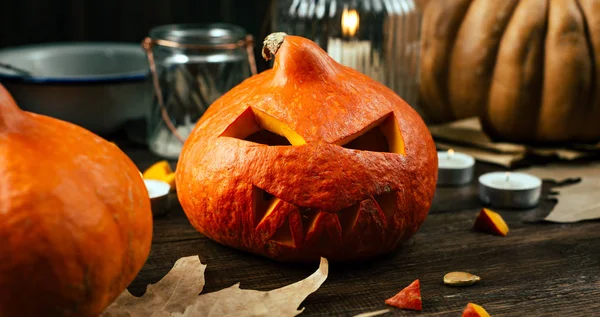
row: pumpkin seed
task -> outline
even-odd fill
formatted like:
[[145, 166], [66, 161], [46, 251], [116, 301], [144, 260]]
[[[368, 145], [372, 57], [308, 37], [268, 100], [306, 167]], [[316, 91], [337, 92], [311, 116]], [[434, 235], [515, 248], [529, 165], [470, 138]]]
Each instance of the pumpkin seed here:
[[474, 284], [479, 281], [480, 281], [480, 277], [467, 272], [450, 272], [445, 275], [443, 279], [444, 280], [444, 284], [452, 286], [469, 286]]

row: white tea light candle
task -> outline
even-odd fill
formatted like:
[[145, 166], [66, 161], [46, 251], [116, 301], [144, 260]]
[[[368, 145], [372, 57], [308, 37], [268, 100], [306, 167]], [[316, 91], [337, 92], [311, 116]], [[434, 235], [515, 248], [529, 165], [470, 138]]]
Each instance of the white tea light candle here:
[[541, 188], [542, 182], [540, 178], [524, 173], [496, 172], [483, 174], [479, 178], [479, 195], [482, 202], [498, 208], [517, 209], [526, 209], [535, 207], [539, 202], [541, 194]]
[[438, 185], [453, 185], [453, 186], [469, 184], [473, 179], [475, 160], [472, 156], [462, 153], [454, 152], [454, 149], [450, 149], [446, 152], [438, 152]]
[[171, 187], [168, 183], [161, 181], [149, 179], [144, 179], [145, 184], [148, 192], [151, 204], [151, 208], [153, 216], [162, 216], [166, 214], [170, 206], [169, 194]]

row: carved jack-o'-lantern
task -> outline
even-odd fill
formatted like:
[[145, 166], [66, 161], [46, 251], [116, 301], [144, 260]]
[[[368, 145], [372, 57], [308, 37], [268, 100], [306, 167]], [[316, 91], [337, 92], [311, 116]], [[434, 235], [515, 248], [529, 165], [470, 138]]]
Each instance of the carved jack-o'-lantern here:
[[391, 90], [366, 76], [337, 63], [314, 43], [304, 38], [277, 33], [269, 36], [265, 42], [264, 56], [275, 55], [274, 67], [243, 82], [216, 101], [200, 120], [184, 145], [176, 171], [179, 200], [192, 225], [203, 234], [220, 243], [284, 261], [313, 261], [322, 256], [334, 260], [362, 259], [391, 251], [417, 231], [426, 217], [434, 195], [437, 173], [437, 156], [431, 136], [419, 115]]

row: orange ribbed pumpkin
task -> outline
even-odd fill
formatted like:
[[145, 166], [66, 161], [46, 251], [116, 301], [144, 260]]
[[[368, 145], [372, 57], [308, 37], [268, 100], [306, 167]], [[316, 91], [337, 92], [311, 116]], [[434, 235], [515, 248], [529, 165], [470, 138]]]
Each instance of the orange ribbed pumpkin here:
[[600, 0], [516, 0], [488, 1], [462, 0], [429, 0], [424, 13], [421, 58], [421, 93], [425, 113], [434, 121], [444, 122], [475, 116], [479, 117], [487, 134], [495, 140], [537, 144], [570, 143], [576, 142], [587, 143], [600, 141], [600, 35]]
[[149, 253], [152, 234], [152, 217], [148, 193], [138, 170], [131, 160], [115, 146], [88, 131], [69, 123], [48, 117], [21, 111], [4, 87], [0, 86], [0, 316], [97, 316], [127, 287], [142, 267]]
[[179, 200], [192, 225], [203, 234], [223, 244], [283, 261], [316, 261], [322, 256], [334, 260], [362, 259], [389, 252], [417, 232], [427, 215], [434, 194], [437, 176], [437, 156], [432, 138], [420, 116], [394, 92], [363, 74], [337, 63], [313, 42], [301, 37], [275, 33], [265, 40], [264, 56], [276, 55], [273, 68], [250, 78], [228, 92], [210, 106], [185, 143], [177, 166], [176, 177]]

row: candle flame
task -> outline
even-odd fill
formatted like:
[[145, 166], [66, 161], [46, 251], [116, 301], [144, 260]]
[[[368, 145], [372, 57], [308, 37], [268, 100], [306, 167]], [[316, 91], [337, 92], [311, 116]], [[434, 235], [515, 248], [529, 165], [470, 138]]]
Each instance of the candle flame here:
[[454, 155], [454, 151], [453, 149], [449, 149], [447, 152], [447, 158], [449, 159]]
[[342, 26], [342, 32], [344, 36], [354, 36], [357, 32], [359, 24], [359, 19], [358, 12], [354, 9], [349, 10], [344, 7], [342, 15], [341, 28]]

